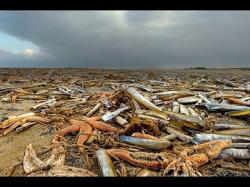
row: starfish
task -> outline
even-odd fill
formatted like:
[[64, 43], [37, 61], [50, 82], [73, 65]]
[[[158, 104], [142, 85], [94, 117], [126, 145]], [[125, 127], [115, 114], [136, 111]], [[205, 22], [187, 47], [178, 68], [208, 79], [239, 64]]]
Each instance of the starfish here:
[[197, 170], [197, 168], [205, 164], [214, 159], [220, 154], [222, 150], [230, 146], [231, 141], [211, 141], [205, 143], [193, 146], [186, 148], [180, 148], [182, 149], [174, 148], [172, 152], [170, 150], [159, 153], [136, 152], [132, 152], [120, 149], [110, 149], [106, 151], [113, 157], [121, 159], [126, 161], [134, 165], [137, 165], [142, 167], [146, 167], [154, 169], [164, 169], [163, 175], [168, 175], [172, 173], [175, 176], [181, 175], [184, 176], [202, 176]]
[[96, 174], [89, 171], [85, 169], [67, 166], [64, 165], [65, 159], [65, 152], [63, 146], [59, 143], [54, 143], [51, 156], [50, 157], [47, 161], [43, 161], [38, 158], [35, 151], [32, 147], [32, 144], [29, 144], [26, 149], [23, 160], [23, 168], [27, 176], [97, 176]]
[[56, 142], [60, 142], [60, 137], [62, 137], [70, 133], [79, 131], [79, 135], [80, 134], [77, 141], [77, 146], [79, 147], [80, 151], [83, 151], [83, 144], [88, 140], [91, 135], [92, 131], [92, 127], [97, 129], [99, 130], [113, 132], [120, 132], [118, 128], [113, 127], [110, 125], [100, 121], [97, 121], [101, 118], [98, 116], [97, 117], [85, 118], [84, 121], [77, 120], [73, 119], [70, 119], [69, 122], [71, 125], [65, 128], [60, 130], [55, 137], [52, 142], [52, 143]]

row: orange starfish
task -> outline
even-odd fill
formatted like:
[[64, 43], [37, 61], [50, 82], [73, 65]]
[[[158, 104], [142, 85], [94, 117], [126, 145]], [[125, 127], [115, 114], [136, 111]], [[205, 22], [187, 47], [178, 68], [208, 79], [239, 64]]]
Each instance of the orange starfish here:
[[100, 121], [96, 121], [102, 119], [98, 116], [94, 116], [96, 117], [87, 118], [83, 121], [80, 120], [70, 119], [69, 122], [71, 125], [65, 128], [60, 130], [53, 140], [52, 143], [54, 143], [60, 141], [60, 137], [62, 137], [70, 133], [79, 131], [80, 133], [78, 134], [80, 134], [78, 138], [77, 145], [80, 149], [81, 152], [82, 150], [83, 144], [88, 140], [91, 135], [92, 131], [92, 127], [97, 129], [99, 130], [113, 132], [120, 132], [120, 130], [110, 125]]
[[218, 156], [222, 150], [230, 146], [231, 141], [211, 141], [205, 143], [178, 150], [176, 148], [172, 151], [167, 151], [159, 153], [136, 152], [132, 152], [120, 149], [111, 149], [106, 151], [113, 157], [118, 158], [126, 161], [134, 165], [137, 165], [143, 167], [148, 167], [154, 169], [164, 169], [163, 175], [168, 175], [172, 173], [176, 176], [178, 175], [191, 176], [197, 176], [201, 175], [196, 169], [201, 166], [207, 163]]

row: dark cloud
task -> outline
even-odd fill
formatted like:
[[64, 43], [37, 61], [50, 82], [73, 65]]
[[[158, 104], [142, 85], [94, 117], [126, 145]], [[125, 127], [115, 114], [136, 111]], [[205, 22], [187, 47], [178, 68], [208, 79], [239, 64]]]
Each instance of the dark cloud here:
[[[203, 66], [216, 67], [249, 66], [250, 52], [250, 26], [249, 22], [250, 18], [250, 12], [246, 11], [132, 11], [49, 11], [2, 11], [0, 14], [0, 31], [4, 32], [24, 40], [31, 41], [40, 48], [40, 53], [32, 58], [26, 58], [20, 55], [9, 55], [8, 60], [13, 60], [11, 56], [15, 56], [15, 62], [10, 62], [14, 66], [33, 66], [37, 67], [42, 66], [59, 67], [97, 67], [108, 68], [112, 67], [123, 68], [154, 68], [177, 67]], [[3, 58], [0, 50], [0, 65], [3, 65]], [[5, 58], [5, 62], [9, 61]]]

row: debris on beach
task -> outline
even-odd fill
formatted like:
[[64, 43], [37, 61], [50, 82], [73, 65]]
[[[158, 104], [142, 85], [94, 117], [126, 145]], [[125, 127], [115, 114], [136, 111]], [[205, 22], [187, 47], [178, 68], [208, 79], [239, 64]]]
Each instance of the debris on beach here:
[[37, 156], [32, 144], [27, 144], [22, 161], [23, 170], [26, 176], [203, 176], [208, 174], [202, 168], [208, 165], [222, 160], [226, 162], [236, 162], [246, 161], [246, 168], [249, 168], [250, 150], [250, 101], [249, 76], [245, 79], [234, 77], [227, 79], [221, 79], [217, 77], [190, 76], [190, 79], [180, 79], [175, 75], [166, 75], [163, 70], [157, 74], [150, 72], [105, 71], [100, 73], [96, 70], [78, 71], [73, 69], [63, 70], [47, 70], [47, 72], [39, 72], [35, 70], [27, 76], [26, 70], [14, 70], [2, 69], [3, 73], [0, 84], [1, 110], [5, 112], [5, 106], [10, 106], [28, 101], [30, 105], [22, 113], [14, 115], [2, 115], [0, 119], [0, 139], [15, 133], [21, 136], [23, 132], [39, 124], [47, 128], [54, 128], [51, 144], [51, 154], [44, 162]]

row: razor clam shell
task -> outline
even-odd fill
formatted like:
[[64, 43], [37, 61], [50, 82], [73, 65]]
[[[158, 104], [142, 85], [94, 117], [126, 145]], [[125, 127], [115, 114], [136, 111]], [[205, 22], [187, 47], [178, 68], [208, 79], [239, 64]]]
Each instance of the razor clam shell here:
[[29, 117], [37, 115], [33, 112], [27, 112], [29, 113], [25, 113], [17, 116], [18, 117]]
[[191, 96], [192, 97], [185, 97], [177, 99], [178, 102], [182, 104], [191, 104], [195, 103], [199, 101], [199, 98]]
[[233, 148], [246, 148], [244, 149], [248, 148], [249, 150], [250, 146], [250, 143], [231, 143], [230, 147]]
[[168, 133], [173, 134], [180, 140], [186, 143], [190, 143], [192, 141], [192, 137], [185, 134], [174, 129], [170, 127], [167, 127], [165, 128]]
[[139, 177], [146, 177], [153, 176], [157, 176], [157, 173], [153, 171], [147, 169], [143, 169], [139, 172], [138, 173], [136, 176]]
[[173, 112], [174, 112], [178, 113], [180, 110], [180, 106], [173, 106], [172, 111]]
[[179, 113], [180, 107], [179, 103], [177, 102], [173, 102], [172, 111], [172, 112]]
[[225, 104], [207, 104], [205, 105], [209, 111], [215, 111], [213, 112], [220, 111], [238, 111], [250, 109], [250, 107], [244, 106], [235, 105]]
[[119, 116], [117, 116], [113, 119], [119, 124], [123, 126], [128, 123], [128, 121], [122, 117], [118, 115]]
[[100, 103], [99, 103], [95, 105], [93, 109], [90, 110], [86, 116], [89, 117], [93, 114], [99, 109], [102, 104]]
[[102, 174], [102, 176], [117, 176], [115, 169], [115, 168], [109, 155], [104, 149], [101, 149], [97, 150], [95, 154], [97, 158], [98, 164]]
[[200, 116], [198, 114], [193, 108], [189, 107], [187, 108], [192, 116], [198, 116], [196, 117]]
[[108, 112], [102, 116], [102, 120], [105, 121], [105, 122], [110, 120], [117, 116], [124, 111], [130, 108], [126, 106], [126, 107], [121, 108], [116, 110], [117, 111], [109, 112]]
[[159, 96], [171, 96], [179, 93], [180, 92], [174, 91], [166, 91], [168, 92], [155, 93]]
[[207, 98], [203, 95], [202, 94], [198, 94], [199, 97], [207, 104], [212, 104], [212, 102]]
[[167, 120], [162, 119], [155, 117], [145, 115], [141, 114], [138, 114], [137, 116], [144, 119], [149, 119], [154, 121], [154, 122], [159, 124], [163, 126], [166, 125], [170, 124], [169, 123], [169, 121]]
[[210, 134], [194, 134], [196, 135], [192, 138], [192, 142], [196, 144], [199, 143], [207, 141], [216, 140], [232, 140], [234, 142], [250, 142], [250, 137], [246, 137], [230, 135], [226, 135]]
[[230, 116], [241, 117], [245, 117], [250, 116], [250, 109], [246, 109], [248, 110], [235, 111], [227, 112], [226, 115]]
[[227, 130], [223, 130], [214, 132], [216, 134], [230, 135], [234, 135], [245, 136], [250, 137], [250, 128], [244, 128], [242, 129], [234, 129], [230, 130], [232, 129]]
[[170, 119], [176, 119], [182, 121], [180, 120], [186, 121], [192, 123], [199, 124], [197, 125], [204, 126], [206, 123], [207, 122], [199, 118], [191, 116], [188, 116], [183, 114], [171, 112], [167, 112], [169, 118], [170, 116]]
[[143, 85], [133, 85], [133, 86], [138, 88], [144, 91], [150, 92], [154, 92], [154, 90]]
[[135, 113], [140, 114], [148, 115], [149, 116], [153, 116], [159, 118], [161, 118], [167, 120], [171, 119], [169, 120], [185, 121], [191, 123], [198, 128], [201, 126], [204, 126], [206, 123], [207, 122], [196, 117], [184, 115], [179, 113], [170, 112], [166, 111], [159, 111], [141, 110], [136, 110]]
[[53, 104], [56, 104], [56, 99], [49, 99], [49, 100], [42, 103], [40, 103], [32, 107], [32, 109], [36, 109], [41, 108], [48, 106], [53, 106]]
[[180, 113], [186, 115], [190, 115], [189, 111], [188, 110], [184, 105], [180, 105]]
[[250, 127], [246, 128], [245, 127], [243, 128], [238, 128], [230, 129], [222, 130], [218, 130], [214, 132], [213, 133], [213, 134], [217, 134], [230, 135], [234, 135], [245, 136], [250, 137]]
[[31, 94], [27, 94], [29, 95], [22, 95], [18, 96], [18, 99], [22, 99], [35, 100], [40, 100], [47, 99], [47, 96], [45, 95]]
[[167, 135], [159, 139], [164, 140], [168, 140], [168, 141], [176, 138], [177, 136], [174, 134], [169, 134], [171, 135]]
[[239, 100], [243, 101], [247, 101], [250, 100], [250, 97], [248, 96], [244, 97], [243, 97]]
[[228, 158], [239, 159], [250, 159], [250, 149], [238, 149], [232, 148], [228, 148], [224, 150], [223, 150], [219, 156], [218, 155], [218, 159], [224, 159]]
[[38, 122], [28, 122], [21, 125], [21, 126], [16, 128], [16, 132], [20, 132], [24, 130], [25, 130], [30, 127], [36, 123]]
[[229, 129], [239, 129], [246, 128], [250, 128], [250, 126], [237, 125], [227, 124], [214, 124], [213, 127], [213, 129], [220, 130], [226, 129], [224, 130]]
[[51, 94], [50, 93], [49, 98], [64, 99], [69, 99], [70, 97], [71, 96], [67, 94], [63, 94], [59, 93], [61, 94]]
[[160, 150], [168, 148], [171, 144], [172, 143], [166, 140], [160, 141], [152, 140], [141, 138], [137, 138], [129, 136], [125, 136], [123, 135], [119, 137], [120, 139], [121, 140], [127, 143], [141, 147], [155, 150]]
[[163, 111], [158, 107], [153, 104], [153, 103], [148, 100], [133, 88], [131, 87], [127, 89], [127, 92], [137, 101], [146, 107], [152, 110], [157, 111]]

